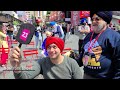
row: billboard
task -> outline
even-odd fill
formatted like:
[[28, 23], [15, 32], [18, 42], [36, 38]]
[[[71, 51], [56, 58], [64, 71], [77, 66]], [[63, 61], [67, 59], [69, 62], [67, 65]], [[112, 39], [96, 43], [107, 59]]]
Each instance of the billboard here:
[[86, 18], [90, 16], [90, 11], [80, 11], [80, 18]]
[[80, 16], [80, 11], [71, 11], [71, 23], [74, 27], [75, 26], [79, 24]]

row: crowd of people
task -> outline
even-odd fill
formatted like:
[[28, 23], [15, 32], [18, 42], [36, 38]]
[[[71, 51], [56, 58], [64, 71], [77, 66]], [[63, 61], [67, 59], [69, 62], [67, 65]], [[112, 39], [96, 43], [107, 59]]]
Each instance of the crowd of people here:
[[1, 60], [0, 61], [0, 66], [4, 66], [7, 62], [9, 49], [8, 51], [7, 48], [12, 48], [12, 40], [16, 39], [15, 38], [15, 36], [17, 33], [18, 26], [14, 25], [13, 26], [10, 22], [6, 23], [2, 23], [1, 21], [0, 26], [0, 48], [2, 48]]
[[[67, 25], [66, 23], [62, 25], [60, 24], [62, 23], [53, 22], [55, 21], [49, 23], [50, 29], [43, 29], [38, 23], [36, 27], [35, 36], [36, 48], [43, 50], [44, 58], [40, 59], [37, 61], [32, 61], [32, 69], [35, 71], [22, 71], [21, 61], [21, 57], [20, 48], [18, 47], [13, 48], [11, 52], [12, 52], [9, 59], [11, 64], [14, 69], [13, 73], [16, 79], [34, 79], [37, 75], [42, 74], [45, 80], [46, 79], [109, 79], [107, 78], [114, 79], [120, 79], [120, 61], [120, 34], [117, 32], [120, 30], [115, 30], [111, 25], [112, 16], [112, 12], [110, 11], [91, 11], [90, 15], [92, 23], [90, 25], [87, 20], [83, 20], [78, 26], [74, 26], [70, 25], [69, 30], [67, 29]], [[74, 59], [70, 57], [63, 55], [62, 53], [64, 49], [65, 43], [66, 34], [68, 33], [73, 35], [76, 28], [79, 33], [79, 38], [78, 45], [79, 57]], [[83, 66], [84, 74], [82, 78], [82, 73], [80, 67], [81, 67]], [[43, 40], [42, 36], [43, 34], [44, 33], [46, 34], [46, 38]], [[7, 37], [3, 35], [4, 38]], [[2, 31], [0, 31], [0, 32], [4, 32]]]

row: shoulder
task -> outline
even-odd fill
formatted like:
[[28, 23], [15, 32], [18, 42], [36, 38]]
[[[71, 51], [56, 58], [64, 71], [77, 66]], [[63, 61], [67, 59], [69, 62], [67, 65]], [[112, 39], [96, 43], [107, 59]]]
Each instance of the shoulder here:
[[67, 56], [64, 56], [64, 58], [69, 65], [74, 66], [72, 65], [77, 65], [77, 61], [74, 59]]
[[38, 62], [40, 64], [46, 63], [49, 59], [48, 57], [44, 57], [46, 58], [39, 59]]
[[120, 45], [120, 34], [119, 33], [115, 31], [110, 29], [109, 27], [103, 34], [101, 37], [101, 38], [105, 38], [105, 40], [109, 41], [109, 44], [110, 42], [112, 46]]
[[84, 40], [89, 39], [93, 32], [89, 32], [86, 36]]
[[117, 32], [109, 28], [106, 28], [108, 29], [104, 32], [106, 33], [102, 33], [107, 35], [104, 35], [113, 39], [120, 39], [120, 34]]
[[57, 28], [60, 28], [62, 26], [58, 25], [57, 24]]

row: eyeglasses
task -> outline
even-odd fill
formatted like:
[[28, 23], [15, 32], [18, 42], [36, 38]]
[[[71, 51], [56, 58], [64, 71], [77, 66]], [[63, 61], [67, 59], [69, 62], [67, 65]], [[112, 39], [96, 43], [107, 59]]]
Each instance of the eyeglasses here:
[[102, 19], [103, 18], [98, 17], [94, 17], [93, 19], [92, 17], [92, 21], [98, 21]]

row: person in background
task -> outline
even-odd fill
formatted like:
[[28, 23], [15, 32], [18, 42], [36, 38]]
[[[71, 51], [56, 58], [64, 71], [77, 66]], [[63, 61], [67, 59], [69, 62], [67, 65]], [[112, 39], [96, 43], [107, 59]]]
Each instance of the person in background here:
[[116, 25], [117, 30], [120, 31], [120, 20], [118, 20], [118, 25]]
[[40, 25], [38, 23], [37, 26], [35, 33], [35, 37], [36, 47], [37, 48], [39, 44], [39, 49], [43, 48], [42, 47], [42, 36], [41, 31], [42, 33]]
[[[4, 28], [4, 25], [2, 23], [0, 26], [0, 48], [1, 50], [0, 51], [3, 51], [1, 52], [0, 53], [0, 66], [4, 67], [8, 60], [8, 55], [9, 49], [7, 49], [8, 47], [8, 43], [6, 38], [7, 38], [6, 32]], [[5, 48], [6, 48], [6, 49], [5, 50]]]
[[70, 30], [71, 34], [74, 34], [75, 28], [75, 26], [72, 26]]
[[67, 24], [66, 23], [62, 25], [62, 26], [64, 33], [64, 38], [63, 39], [65, 43], [65, 40], [67, 32]]
[[118, 25], [116, 25], [117, 32], [120, 33], [120, 19], [118, 22]]
[[52, 32], [48, 31], [46, 31], [45, 34], [46, 34], [46, 38], [44, 40], [42, 44], [42, 50], [44, 51], [41, 52], [44, 57], [48, 56], [47, 50], [45, 49], [46, 41], [47, 38], [52, 36]]
[[80, 32], [79, 36], [78, 47], [79, 54], [80, 54], [83, 41], [87, 34], [90, 33], [90, 26], [88, 25], [86, 20], [81, 23], [83, 25], [78, 26], [78, 31]]
[[9, 38], [8, 41], [9, 48], [10, 46], [12, 49], [13, 45], [12, 47], [13, 34], [14, 28], [12, 24], [9, 24], [7, 30], [7, 34]]
[[108, 23], [108, 28], [113, 29], [113, 23], [111, 21], [109, 25]]
[[90, 32], [85, 38], [83, 42], [83, 45], [81, 53], [78, 61], [79, 65], [80, 66], [84, 66], [84, 79], [116, 79], [120, 79], [120, 34], [115, 31], [108, 28], [108, 24], [111, 22], [112, 18], [112, 11], [91, 11], [92, 22], [93, 32]]
[[64, 33], [62, 28], [61, 25], [60, 25], [55, 22], [50, 22], [50, 24], [52, 27], [53, 36], [60, 37], [62, 39], [64, 39]]
[[64, 46], [64, 42], [61, 38], [57, 37], [49, 37], [46, 39], [46, 43], [45, 47], [48, 53], [48, 57], [43, 58], [37, 61], [34, 61], [33, 59], [32, 66], [32, 70], [34, 71], [23, 71], [23, 68], [21, 66], [21, 58], [20, 49], [19, 47], [15, 47], [12, 51], [11, 55], [10, 56], [10, 61], [11, 65], [13, 68], [14, 75], [16, 79], [33, 79], [40, 74], [42, 74], [44, 79], [82, 79], [82, 75], [81, 70], [79, 66], [76, 61], [76, 60], [73, 59], [69, 57], [65, 56], [61, 54], [63, 52]]
[[45, 33], [46, 26], [44, 24], [42, 27], [42, 31]]
[[14, 27], [13, 34], [13, 38], [14, 40], [16, 36], [18, 31], [17, 28], [17, 26], [15, 25], [12, 26]]

